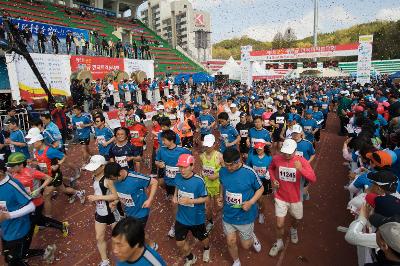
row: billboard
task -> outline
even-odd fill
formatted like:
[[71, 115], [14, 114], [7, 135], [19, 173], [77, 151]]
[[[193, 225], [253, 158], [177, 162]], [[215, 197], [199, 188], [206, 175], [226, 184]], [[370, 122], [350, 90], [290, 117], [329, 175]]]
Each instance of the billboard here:
[[154, 61], [152, 60], [143, 60], [129, 59], [125, 58], [124, 61], [124, 71], [130, 74], [133, 72], [140, 70], [145, 72], [148, 79], [149, 78], [154, 79]]
[[348, 56], [354, 56], [358, 55], [358, 43], [351, 43], [353, 44], [333, 45], [316, 47], [302, 48], [287, 48], [267, 50], [255, 51], [251, 52], [251, 61], [262, 60], [276, 60], [295, 59], [312, 58], [325, 57]]
[[357, 71], [357, 77], [356, 81], [362, 85], [366, 83], [370, 83], [371, 60], [372, 56], [372, 49], [373, 35], [361, 35], [363, 36], [359, 36], [358, 56]]
[[91, 72], [94, 79], [102, 79], [107, 74], [115, 70], [119, 70], [124, 71], [124, 59], [122, 58], [95, 57], [90, 56], [71, 56], [70, 61], [71, 72], [76, 72], [80, 70], [87, 70]]

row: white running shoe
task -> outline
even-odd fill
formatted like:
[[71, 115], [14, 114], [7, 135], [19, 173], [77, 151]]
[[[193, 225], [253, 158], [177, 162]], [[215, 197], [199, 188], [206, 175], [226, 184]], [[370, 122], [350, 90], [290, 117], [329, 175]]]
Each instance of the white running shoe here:
[[212, 223], [208, 222], [206, 226], [206, 229], [207, 233], [211, 233], [210, 232], [213, 228], [214, 227], [214, 223]]
[[197, 260], [197, 258], [194, 254], [193, 256], [193, 259], [191, 260], [186, 259], [184, 266], [190, 266], [195, 264]]
[[269, 256], [273, 257], [277, 256], [280, 251], [283, 250], [283, 244], [282, 246], [278, 246], [278, 244], [279, 243], [275, 242], [270, 250], [269, 255]]
[[265, 222], [265, 218], [264, 214], [260, 213], [258, 219], [259, 224], [264, 224]]
[[290, 228], [290, 237], [291, 241], [293, 244], [297, 244], [299, 242], [297, 229], [293, 228]]
[[261, 244], [254, 233], [253, 234], [253, 247], [258, 254], [261, 250]]
[[76, 198], [76, 196], [75, 195], [71, 195], [68, 200], [69, 204], [71, 204], [75, 202]]
[[203, 262], [209, 262], [210, 260], [210, 249], [206, 250], [204, 250], [203, 253]]
[[47, 261], [46, 262], [51, 264], [54, 260], [55, 253], [56, 249], [56, 245], [54, 244], [47, 246], [43, 255], [43, 260]]
[[157, 243], [155, 241], [152, 247], [153, 250], [157, 251], [159, 247]]
[[99, 266], [111, 266], [110, 261], [108, 260], [104, 260], [97, 265]]
[[239, 259], [235, 261], [234, 262], [232, 265], [233, 266], [241, 266], [241, 263]]
[[85, 193], [86, 195], [85, 190], [80, 190], [82, 191], [78, 191], [76, 195], [77, 195], [77, 196], [80, 200], [81, 204], [84, 204], [86, 199], [85, 195]]
[[174, 225], [172, 225], [167, 235], [171, 238], [175, 238], [175, 230]]

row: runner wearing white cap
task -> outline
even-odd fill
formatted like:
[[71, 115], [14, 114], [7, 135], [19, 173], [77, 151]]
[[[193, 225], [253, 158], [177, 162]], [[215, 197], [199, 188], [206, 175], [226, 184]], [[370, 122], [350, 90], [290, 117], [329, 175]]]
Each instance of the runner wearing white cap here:
[[284, 247], [283, 241], [285, 217], [286, 217], [288, 210], [293, 218], [294, 218], [290, 229], [291, 242], [295, 244], [298, 243], [297, 225], [303, 216], [303, 206], [300, 191], [300, 186], [301, 178], [303, 177], [311, 182], [316, 182], [316, 176], [309, 162], [304, 158], [295, 154], [297, 146], [296, 140], [286, 139], [283, 143], [281, 149], [281, 154], [274, 156], [270, 166], [269, 171], [272, 183], [276, 190], [275, 197], [275, 212], [277, 219], [276, 231], [277, 235], [277, 240], [274, 244], [269, 253], [270, 256], [275, 257]]
[[233, 104], [230, 104], [230, 112], [228, 113], [229, 115], [230, 125], [235, 128], [236, 128], [236, 126], [240, 121], [240, 117], [241, 113], [238, 109], [236, 104], [235, 103], [231, 103]]

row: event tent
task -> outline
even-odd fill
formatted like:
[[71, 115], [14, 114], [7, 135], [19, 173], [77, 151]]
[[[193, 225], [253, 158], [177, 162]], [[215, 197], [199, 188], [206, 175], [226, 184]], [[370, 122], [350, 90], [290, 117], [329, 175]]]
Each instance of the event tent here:
[[213, 74], [216, 75], [217, 73], [221, 73], [224, 75], [229, 75], [229, 79], [234, 80], [240, 80], [241, 76], [241, 68], [239, 64], [234, 60], [232, 56], [226, 61], [226, 62], [222, 68], [220, 69], [215, 73]]

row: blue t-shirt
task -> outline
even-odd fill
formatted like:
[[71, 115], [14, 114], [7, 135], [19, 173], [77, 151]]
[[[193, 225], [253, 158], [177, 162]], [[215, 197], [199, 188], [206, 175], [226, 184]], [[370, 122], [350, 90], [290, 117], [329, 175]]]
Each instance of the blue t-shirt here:
[[89, 124], [92, 122], [90, 118], [84, 115], [82, 115], [78, 117], [74, 115], [72, 118], [72, 124], [77, 128], [78, 138], [81, 140], [85, 140], [90, 138], [91, 127], [80, 128], [79, 126], [83, 124]]
[[307, 160], [308, 160], [312, 157], [311, 156], [315, 154], [315, 150], [311, 142], [307, 140], [303, 139], [299, 142], [297, 142], [297, 146], [296, 155], [302, 156]]
[[212, 129], [206, 128], [211, 126], [211, 124], [215, 122], [215, 118], [212, 115], [208, 114], [201, 114], [198, 119], [200, 126], [200, 133], [203, 135], [211, 134], [211, 130]]
[[[25, 138], [23, 133], [19, 128], [18, 130], [12, 131], [10, 133], [10, 140], [14, 142], [24, 143], [26, 144]], [[16, 152], [20, 152], [24, 154], [27, 160], [28, 159], [30, 158], [30, 155], [29, 150], [27, 145], [22, 147], [10, 144], [9, 146], [10, 148], [11, 153]]]
[[320, 126], [323, 120], [324, 120], [324, 116], [322, 112], [320, 111], [316, 111], [318, 112], [313, 112], [312, 117], [316, 120], [318, 125]]
[[136, 156], [134, 146], [129, 142], [128, 141], [125, 145], [121, 146], [115, 143], [111, 143], [109, 150], [109, 158], [113, 158], [115, 162], [117, 162], [122, 168], [129, 169], [134, 169], [134, 164], [133, 160], [127, 161], [127, 157], [131, 157]]
[[[175, 143], [176, 145], [180, 145], [181, 144], [181, 140], [179, 135], [176, 133], [175, 132], [176, 136], [176, 140]], [[158, 141], [160, 146], [163, 146], [162, 138], [161, 137], [161, 133], [163, 132], [159, 132], [158, 136], [157, 137]]]
[[[175, 184], [177, 191], [178, 199], [181, 197], [187, 197], [193, 199], [204, 197], [207, 197], [207, 192], [204, 180], [199, 175], [194, 175], [190, 178], [186, 179], [178, 172], [175, 179]], [[205, 220], [205, 203], [199, 204], [193, 204], [185, 205], [179, 204], [178, 200], [178, 208], [177, 212], [176, 219], [179, 223], [189, 226], [204, 224]]]
[[158, 150], [156, 154], [156, 161], [161, 161], [165, 163], [165, 171], [164, 180], [167, 185], [171, 186], [175, 186], [175, 178], [176, 176], [179, 172], [179, 167], [176, 166], [178, 161], [179, 156], [182, 154], [192, 154], [192, 153], [189, 149], [182, 147], [177, 146], [173, 149], [169, 149], [165, 146], [161, 146]]
[[[220, 151], [223, 152], [226, 150], [225, 142], [233, 142], [237, 137], [239, 135], [236, 129], [232, 126], [231, 125], [223, 126], [220, 125], [219, 127], [219, 131], [221, 136], [220, 145]], [[237, 147], [236, 146], [235, 144], [234, 146], [230, 146], [233, 148]]]
[[261, 158], [256, 154], [254, 152], [250, 152], [247, 159], [246, 164], [252, 168], [257, 174], [259, 178], [269, 180], [270, 178], [268, 170], [269, 166], [270, 165], [272, 160], [272, 156], [265, 155]]
[[321, 112], [324, 114], [330, 113], [329, 112], [329, 102], [327, 101], [328, 102], [321, 101], [320, 104], [321, 108]]
[[97, 128], [95, 128], [95, 135], [98, 142], [98, 144], [99, 154], [103, 156], [107, 156], [109, 155], [109, 151], [112, 144], [113, 143], [111, 143], [104, 147], [102, 144], [102, 143], [107, 142], [114, 136], [113, 132], [109, 127], [105, 127], [101, 129]]
[[254, 143], [259, 142], [265, 143], [270, 142], [271, 142], [271, 139], [269, 131], [264, 128], [263, 128], [259, 130], [254, 127], [252, 128], [250, 128], [248, 136], [250, 141], [250, 145], [251, 149], [254, 147]]
[[123, 262], [117, 261], [116, 264], [118, 266], [165, 266], [167, 265], [163, 259], [156, 251], [149, 247], [150, 246], [145, 245], [143, 253], [140, 258], [134, 261], [130, 262]]
[[366, 186], [370, 187], [372, 185], [371, 181], [367, 178], [368, 173], [364, 173], [360, 175], [359, 175], [353, 183], [353, 185], [357, 188], [361, 190], [363, 190], [365, 187]]
[[311, 118], [313, 119], [302, 119], [301, 124], [303, 127], [305, 135], [305, 137], [308, 141], [312, 142], [315, 140], [314, 136], [313, 131], [318, 128], [318, 125], [315, 119]]
[[149, 208], [142, 208], [143, 203], [147, 200], [146, 188], [149, 186], [151, 178], [148, 176], [129, 170], [127, 170], [128, 174], [124, 180], [120, 181], [115, 181], [114, 184], [120, 201], [123, 206], [127, 216], [138, 218], [143, 218], [149, 215]]
[[[60, 160], [64, 158], [65, 154], [58, 150], [52, 147], [49, 147], [46, 154], [46, 157], [52, 160], [52, 159], [56, 159]], [[42, 155], [44, 151], [44, 148], [43, 150], [39, 150], [37, 151], [39, 155]]]
[[[2, 180], [0, 182], [0, 211], [8, 212], [12, 212], [22, 208], [30, 203], [31, 197], [26, 193], [25, 189], [19, 181], [13, 178], [7, 176]], [[1, 238], [7, 241], [11, 241], [15, 240], [20, 239], [27, 235], [30, 229], [30, 221], [29, 214], [18, 218], [5, 220], [0, 223], [0, 226], [2, 234]]]
[[257, 216], [257, 204], [253, 204], [251, 208], [247, 212], [242, 209], [241, 206], [244, 202], [250, 200], [254, 195], [257, 190], [261, 188], [262, 184], [260, 179], [254, 171], [254, 170], [244, 164], [241, 168], [231, 173], [224, 167], [222, 167], [219, 173], [221, 183], [223, 187], [224, 202], [223, 213], [223, 221], [232, 224], [241, 225], [253, 223]]
[[57, 142], [57, 140], [51, 131], [50, 131], [46, 129], [42, 132], [42, 134], [44, 139], [44, 143], [48, 146], [52, 146], [52, 145], [56, 140]]
[[57, 141], [61, 141], [62, 140], [62, 136], [60, 131], [58, 127], [54, 122], [50, 122], [45, 128], [47, 130], [51, 132], [51, 133]]
[[265, 109], [263, 108], [256, 108], [252, 109], [251, 113], [252, 117], [258, 116], [262, 116], [262, 115], [265, 111]]

